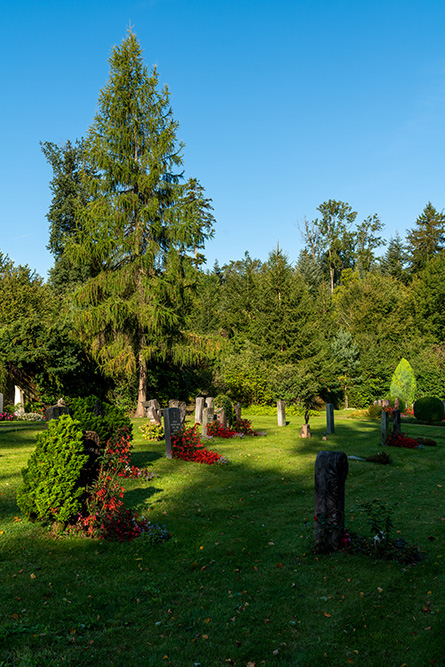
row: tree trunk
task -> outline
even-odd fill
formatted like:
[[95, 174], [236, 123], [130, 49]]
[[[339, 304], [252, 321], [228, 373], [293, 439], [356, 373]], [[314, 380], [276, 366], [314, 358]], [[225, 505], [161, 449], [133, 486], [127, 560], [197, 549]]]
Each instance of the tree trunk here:
[[134, 414], [134, 418], [142, 417], [146, 417], [145, 409], [142, 403], [146, 401], [146, 391], [147, 369], [146, 363], [142, 356], [142, 352], [140, 349], [139, 354], [138, 364], [139, 370], [139, 377], [138, 396], [138, 400], [136, 410]]

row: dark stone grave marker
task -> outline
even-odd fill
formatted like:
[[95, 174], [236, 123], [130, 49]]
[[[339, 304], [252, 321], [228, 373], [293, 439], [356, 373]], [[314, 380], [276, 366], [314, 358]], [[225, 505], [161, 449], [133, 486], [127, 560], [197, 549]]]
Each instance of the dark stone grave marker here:
[[170, 459], [172, 458], [172, 449], [171, 436], [177, 433], [181, 430], [182, 425], [180, 411], [178, 407], [171, 407], [163, 410], [164, 425], [165, 439], [166, 453], [166, 457]]
[[326, 406], [327, 429], [327, 434], [332, 434], [335, 432], [334, 417], [334, 405], [331, 403], [327, 403]]
[[401, 432], [401, 414], [399, 409], [394, 409], [392, 413], [393, 427], [393, 433], [397, 433], [400, 434]]
[[348, 472], [348, 460], [346, 454], [342, 452], [319, 451], [315, 464], [315, 525], [314, 544], [316, 552], [324, 553], [332, 551], [337, 551], [340, 547], [344, 532], [345, 496], [345, 483]]

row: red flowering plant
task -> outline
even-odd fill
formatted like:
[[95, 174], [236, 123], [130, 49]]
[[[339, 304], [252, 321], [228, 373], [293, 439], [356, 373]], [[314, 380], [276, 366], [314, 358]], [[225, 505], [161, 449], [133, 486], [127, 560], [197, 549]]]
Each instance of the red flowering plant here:
[[104, 454], [108, 467], [117, 473], [119, 477], [132, 478], [142, 478], [146, 480], [151, 479], [156, 475], [145, 468], [139, 468], [135, 466], [130, 466], [130, 460], [132, 447], [131, 440], [131, 435], [128, 430], [121, 430], [118, 436], [111, 439], [107, 442]]
[[214, 451], [208, 450], [200, 440], [197, 423], [195, 426], [190, 428], [184, 428], [179, 432], [173, 435], [171, 439], [172, 443], [172, 454], [173, 458], [181, 459], [187, 461], [193, 461], [206, 464], [223, 463], [228, 461]]
[[260, 435], [260, 434], [252, 430], [250, 421], [246, 419], [235, 420], [233, 428], [225, 427], [218, 421], [211, 422], [207, 427], [207, 437], [213, 437], [230, 438], [239, 437]]
[[398, 447], [414, 449], [419, 447], [419, 443], [416, 439], [411, 438], [405, 434], [399, 433], [393, 433], [388, 436], [386, 443], [387, 446], [391, 446]]

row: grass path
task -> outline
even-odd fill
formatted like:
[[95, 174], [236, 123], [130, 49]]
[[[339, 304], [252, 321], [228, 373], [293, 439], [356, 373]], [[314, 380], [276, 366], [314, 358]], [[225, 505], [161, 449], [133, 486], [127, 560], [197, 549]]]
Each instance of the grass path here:
[[44, 528], [25, 522], [17, 508], [14, 497], [40, 425], [26, 425], [26, 429], [0, 425], [0, 562], [1, 592], [0, 665], [123, 665], [206, 667], [250, 664], [282, 667], [345, 666], [393, 666], [420, 667], [445, 664], [444, 547], [445, 429], [406, 425], [406, 433], [437, 438], [438, 446], [417, 451], [391, 449], [392, 464], [388, 467], [351, 460], [346, 485], [347, 524], [356, 531], [368, 531], [364, 518], [354, 510], [357, 503], [377, 498], [393, 508], [394, 529], [425, 552], [424, 560], [413, 567], [344, 553], [316, 557], [312, 553], [314, 462], [319, 449], [339, 450], [359, 457], [378, 451], [379, 425], [376, 421], [336, 419], [336, 433], [323, 443], [324, 417], [311, 418], [312, 440], [298, 439], [302, 418], [291, 418], [287, 427], [279, 429], [273, 417], [252, 417], [254, 429], [265, 430], [268, 436], [238, 440], [217, 440], [210, 446], [231, 460], [227, 466], [208, 466], [165, 459], [163, 443], [147, 443], [142, 439], [135, 419], [135, 449], [132, 462], [139, 466], [150, 465], [157, 476], [153, 481], [126, 480], [125, 502], [148, 516], [153, 523], [166, 524], [173, 538], [151, 549], [140, 540], [124, 545], [77, 538], [52, 539]]

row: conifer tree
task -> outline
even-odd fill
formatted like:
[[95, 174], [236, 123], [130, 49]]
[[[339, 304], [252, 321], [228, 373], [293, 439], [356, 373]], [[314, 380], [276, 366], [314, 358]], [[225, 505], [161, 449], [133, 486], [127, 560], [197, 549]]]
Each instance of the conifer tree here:
[[127, 38], [111, 52], [109, 81], [100, 93], [97, 114], [84, 142], [89, 169], [82, 174], [82, 186], [87, 193], [87, 204], [76, 212], [76, 233], [67, 241], [66, 252], [71, 260], [93, 266], [96, 274], [76, 292], [78, 330], [105, 372], [116, 377], [138, 375], [138, 405], [135, 416], [144, 416], [142, 403], [146, 398], [147, 371], [150, 360], [158, 361], [172, 356], [180, 361], [191, 351], [181, 335], [188, 295], [195, 281], [194, 271], [203, 259], [199, 251], [212, 233], [213, 220], [210, 203], [196, 178], [183, 183], [181, 171], [183, 144], [176, 139], [178, 123], [174, 120], [167, 88], [160, 89], [156, 67], [149, 73], [143, 62], [141, 48], [131, 29]]
[[407, 234], [408, 249], [411, 257], [410, 267], [412, 272], [414, 273], [423, 268], [430, 259], [436, 254], [441, 252], [445, 247], [445, 214], [442, 212], [438, 212], [433, 205], [429, 201], [423, 211], [416, 221], [416, 227]]

